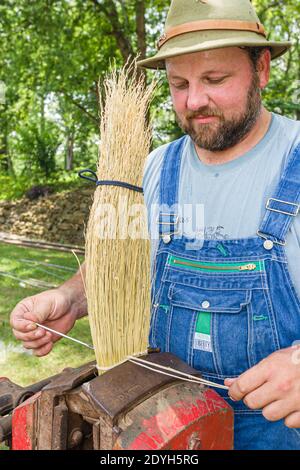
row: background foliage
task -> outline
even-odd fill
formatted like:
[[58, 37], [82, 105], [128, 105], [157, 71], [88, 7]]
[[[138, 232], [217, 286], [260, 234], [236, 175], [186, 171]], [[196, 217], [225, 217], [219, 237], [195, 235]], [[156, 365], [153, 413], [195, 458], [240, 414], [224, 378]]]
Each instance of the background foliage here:
[[[57, 182], [76, 178], [76, 169], [88, 166], [94, 167], [97, 156], [98, 128], [97, 83], [109, 68], [112, 59], [121, 66], [130, 56], [134, 56], [139, 52], [142, 58], [155, 49], [155, 44], [160, 34], [170, 0], [3, 0], [0, 5], [0, 178], [0, 199], [16, 197], [33, 184], [45, 181]], [[300, 0], [252, 0], [271, 38], [288, 39], [294, 42], [292, 50], [274, 63], [271, 82], [264, 94], [264, 101], [269, 109], [300, 120], [300, 51], [299, 40]], [[176, 137], [179, 132], [172, 112], [166, 83], [162, 72], [162, 83], [152, 106], [154, 117], [154, 146]], [[151, 71], [146, 79], [151, 80]]]

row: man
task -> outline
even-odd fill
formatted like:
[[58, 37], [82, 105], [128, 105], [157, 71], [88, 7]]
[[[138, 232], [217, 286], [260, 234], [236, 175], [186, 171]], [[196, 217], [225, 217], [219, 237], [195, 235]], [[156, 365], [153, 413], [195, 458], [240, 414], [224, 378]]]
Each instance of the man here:
[[[159, 42], [159, 51], [154, 57], [141, 61], [140, 65], [151, 68], [166, 68], [174, 108], [180, 125], [188, 135], [151, 153], [145, 167], [144, 188], [152, 240], [152, 272], [153, 278], [150, 344], [164, 351], [171, 351], [202, 372], [204, 377], [229, 386], [229, 392], [222, 394], [235, 409], [235, 449], [300, 449], [300, 355], [293, 343], [300, 338], [300, 218], [298, 214], [300, 199], [300, 123], [268, 112], [261, 103], [261, 90], [268, 84], [270, 60], [284, 53], [290, 44], [266, 41], [264, 30], [248, 0], [173, 0], [167, 20], [166, 31]], [[80, 274], [59, 288], [24, 300], [12, 311], [11, 322], [16, 337], [39, 356], [48, 354], [57, 338], [34, 327], [30, 321], [38, 321], [64, 333], [70, 330], [77, 319], [87, 313]], [[182, 207], [204, 206], [204, 227], [189, 223], [187, 228], [185, 214]], [[159, 239], [155, 236], [152, 220], [158, 221]]]

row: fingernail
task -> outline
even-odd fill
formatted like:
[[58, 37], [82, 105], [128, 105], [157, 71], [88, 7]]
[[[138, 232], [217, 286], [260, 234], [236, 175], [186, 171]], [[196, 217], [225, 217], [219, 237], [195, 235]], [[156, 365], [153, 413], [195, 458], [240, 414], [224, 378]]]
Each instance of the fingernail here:
[[39, 337], [40, 337], [44, 334], [43, 333], [41, 330], [37, 330], [34, 335], [36, 338]]
[[238, 400], [236, 400], [229, 395], [228, 395], [231, 401], [235, 402]]
[[26, 328], [27, 331], [32, 331], [36, 329], [37, 327], [38, 326], [34, 323], [32, 323], [26, 326]]

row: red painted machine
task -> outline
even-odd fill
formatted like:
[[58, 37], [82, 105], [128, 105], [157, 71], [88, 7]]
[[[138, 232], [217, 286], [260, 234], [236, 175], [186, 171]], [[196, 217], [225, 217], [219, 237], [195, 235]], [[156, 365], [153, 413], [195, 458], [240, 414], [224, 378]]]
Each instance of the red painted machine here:
[[[90, 363], [76, 369], [66, 369], [60, 374], [27, 388], [20, 387], [4, 378], [0, 379], [0, 442], [5, 440], [12, 450], [49, 450], [78, 449], [113, 450], [226, 450], [233, 448], [233, 411], [223, 399], [213, 390], [201, 385], [180, 380], [143, 368], [129, 361], [112, 369], [101, 376], [97, 376], [95, 364]], [[147, 361], [169, 367], [199, 377], [199, 373], [176, 357], [168, 353], [153, 353], [143, 357]]]

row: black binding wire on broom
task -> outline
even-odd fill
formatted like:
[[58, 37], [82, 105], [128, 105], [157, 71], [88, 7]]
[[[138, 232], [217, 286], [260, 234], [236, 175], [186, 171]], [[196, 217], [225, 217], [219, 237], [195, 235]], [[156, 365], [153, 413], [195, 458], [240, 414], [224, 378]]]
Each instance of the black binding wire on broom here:
[[[133, 185], [125, 182], [112, 180], [98, 180], [97, 174], [93, 171], [89, 169], [79, 170], [78, 174], [80, 178], [88, 180], [93, 182], [98, 186], [102, 185], [111, 186], [117, 186], [126, 188], [141, 193], [143, 193], [143, 188], [138, 186]], [[89, 174], [93, 176], [86, 176], [86, 174]]]

